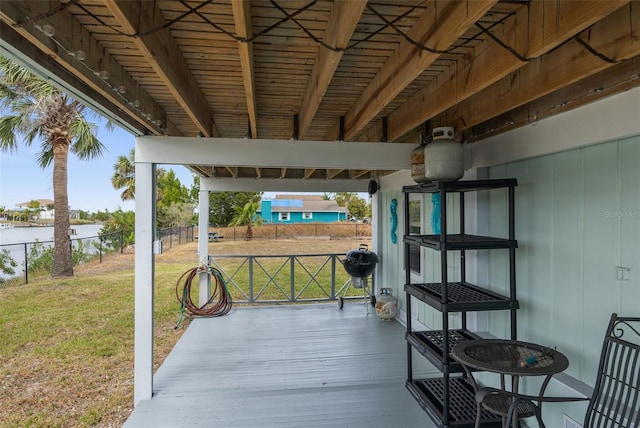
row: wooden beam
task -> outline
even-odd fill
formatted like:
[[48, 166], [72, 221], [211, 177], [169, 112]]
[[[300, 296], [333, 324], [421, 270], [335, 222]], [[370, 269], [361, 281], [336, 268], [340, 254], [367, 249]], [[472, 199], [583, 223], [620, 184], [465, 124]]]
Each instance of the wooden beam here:
[[[438, 58], [439, 54], [421, 50], [406, 40], [403, 40], [382, 67], [345, 116], [345, 140], [352, 139], [385, 107], [404, 89], [430, 65]], [[432, 0], [427, 6], [425, 11], [408, 34], [410, 38], [436, 50], [446, 50], [498, 1], [450, 0]], [[336, 140], [339, 130], [336, 124], [327, 136], [327, 140]]]
[[305, 169], [304, 178], [305, 179], [309, 179], [316, 170], [315, 168], [308, 168], [310, 169]]
[[229, 172], [233, 179], [238, 177], [238, 174], [237, 167], [224, 166], [226, 167], [224, 168]]
[[261, 178], [262, 176], [262, 172], [261, 168], [257, 167], [255, 168], [256, 174], [256, 178]]
[[346, 48], [365, 8], [368, 0], [335, 0], [323, 39], [324, 43], [339, 50], [334, 51], [322, 46], [320, 48], [310, 77], [299, 113], [298, 139], [303, 139], [309, 128], [343, 55], [342, 49]]
[[[0, 19], [15, 30], [23, 39], [32, 44], [73, 75], [80, 83], [74, 85], [80, 92], [91, 94], [82, 88], [83, 84], [112, 104], [118, 106], [132, 119], [150, 132], [160, 136], [163, 132], [159, 126], [144, 117], [142, 113], [149, 113], [153, 119], [159, 119], [168, 125], [165, 112], [154, 100], [115, 60], [106, 50], [73, 16], [66, 8], [48, 17], [46, 21], [56, 30], [51, 38], [37, 30], [34, 24], [28, 22], [29, 17], [43, 16], [51, 10], [51, 3], [47, 1], [18, 1], [2, 0], [0, 4]], [[87, 57], [81, 62], [70, 54], [82, 49]], [[135, 94], [143, 110], [133, 105], [133, 98], [128, 94]], [[109, 79], [102, 79], [96, 72], [108, 72]], [[105, 108], [109, 109], [108, 105], [95, 97]], [[121, 87], [125, 89], [124, 95], [117, 91]], [[9, 33], [3, 32], [3, 38], [9, 37]]]
[[552, 93], [490, 119], [463, 132], [466, 142], [474, 142], [501, 133], [540, 121], [546, 118], [596, 101], [628, 90], [640, 86], [640, 55], [608, 68], [603, 71], [572, 84]]
[[[592, 49], [615, 61], [614, 63], [603, 60], [585, 48], [583, 44], [574, 39], [542, 57], [532, 61], [484, 90], [458, 104], [432, 120], [433, 126], [452, 125], [461, 131], [479, 124], [513, 109], [612, 67], [618, 62], [640, 55], [640, 7], [630, 4], [619, 9], [578, 35], [580, 39], [589, 44]], [[591, 91], [595, 88], [585, 88], [585, 91]]]
[[369, 170], [350, 170], [349, 173], [349, 177], [352, 179], [357, 179], [365, 175], [371, 171]]
[[[116, 18], [126, 33], [135, 34], [134, 41], [136, 46], [143, 54], [146, 60], [156, 73], [160, 79], [205, 137], [218, 136], [209, 105], [186, 64], [179, 48], [168, 28], [161, 28], [165, 23], [162, 12], [155, 2], [122, 0], [105, 0], [105, 4]], [[139, 36], [147, 31], [160, 28], [151, 34]]]
[[280, 178], [282, 179], [286, 178], [287, 168], [281, 168]]
[[[238, 48], [242, 70], [249, 121], [251, 134], [251, 138], [258, 138], [257, 127], [257, 113], [254, 74], [253, 55], [253, 42], [238, 41]], [[232, 7], [236, 32], [236, 36], [246, 40], [250, 38], [252, 34], [251, 9], [251, 5], [250, 1], [240, 0], [232, 0]]]
[[[519, 59], [493, 39], [487, 39], [481, 51], [466, 59], [461, 59], [457, 71], [446, 78], [439, 80], [433, 86], [425, 87], [388, 116], [390, 142], [394, 140], [433, 117], [485, 88], [526, 64], [524, 60]], [[570, 11], [582, 20], [568, 19], [555, 21], [558, 29], [549, 36], [544, 38], [544, 43], [532, 50], [526, 49], [530, 54], [541, 55], [563, 43], [569, 35], [574, 36], [626, 4], [628, 0], [606, 1], [590, 1], [578, 2], [567, 0], [560, 0], [563, 11], [570, 7]], [[534, 12], [550, 3], [543, 0], [533, 0], [528, 8], [523, 7], [513, 16], [505, 20], [500, 39], [510, 46], [527, 46], [541, 28], [546, 26], [545, 22], [533, 19], [539, 16], [542, 21], [546, 15]], [[565, 14], [573, 15], [566, 10]]]
[[[25, 67], [31, 71], [61, 85], [65, 91], [104, 116], [109, 117], [115, 123], [132, 133], [142, 135], [150, 131], [123, 110], [77, 77], [19, 34], [9, 25], [5, 21], [0, 21], [0, 33], [2, 37], [1, 45], [5, 49], [5, 42], [9, 45], [12, 53], [19, 56], [19, 60], [25, 63]], [[74, 95], [73, 90], [83, 97]], [[31, 65], [27, 63], [26, 59], [30, 60]]]
[[335, 177], [344, 171], [344, 169], [327, 169], [327, 179], [331, 179]]

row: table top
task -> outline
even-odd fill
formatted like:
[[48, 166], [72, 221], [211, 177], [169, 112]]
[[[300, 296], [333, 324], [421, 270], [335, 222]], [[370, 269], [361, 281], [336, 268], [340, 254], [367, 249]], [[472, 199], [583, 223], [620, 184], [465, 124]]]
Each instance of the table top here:
[[452, 352], [453, 358], [465, 366], [480, 370], [518, 376], [535, 376], [556, 374], [566, 370], [569, 364], [568, 359], [561, 353], [551, 348], [527, 342], [501, 339], [480, 339], [460, 342], [453, 347]]

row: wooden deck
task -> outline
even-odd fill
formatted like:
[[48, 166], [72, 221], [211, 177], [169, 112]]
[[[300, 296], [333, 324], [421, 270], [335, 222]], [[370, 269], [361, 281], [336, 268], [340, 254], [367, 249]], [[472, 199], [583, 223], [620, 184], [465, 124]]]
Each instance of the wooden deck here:
[[[403, 326], [395, 321], [386, 322], [377, 318], [371, 307], [367, 316], [363, 303], [347, 303], [341, 312], [335, 304], [235, 308], [226, 317], [194, 320], [155, 375], [153, 399], [138, 404], [124, 428], [145, 427], [279, 427], [365, 427], [370, 428], [413, 427], [431, 428], [435, 426], [405, 388], [406, 368], [406, 345]], [[437, 373], [432, 366], [426, 364], [417, 373]]]

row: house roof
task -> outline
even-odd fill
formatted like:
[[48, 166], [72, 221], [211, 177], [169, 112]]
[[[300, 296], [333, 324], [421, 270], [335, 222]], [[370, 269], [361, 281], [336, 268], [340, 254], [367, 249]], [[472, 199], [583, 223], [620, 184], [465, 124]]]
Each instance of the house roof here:
[[[276, 196], [276, 198], [271, 201], [271, 212], [335, 212], [346, 213], [346, 208], [339, 206], [335, 200], [324, 200], [321, 196], [305, 195], [280, 195], [281, 197]], [[284, 196], [288, 196], [285, 200]]]
[[[4, 50], [60, 84], [137, 135], [246, 138], [265, 145], [271, 140], [356, 141], [416, 144], [436, 126], [454, 125], [459, 139], [470, 142], [513, 129], [639, 85], [637, 65], [640, 48], [640, 15], [637, 3], [626, 0], [507, 0], [347, 0], [259, 0], [139, 1], [106, 0], [34, 1], [4, 0], [0, 4], [0, 33]], [[190, 168], [204, 177], [317, 180], [367, 180], [394, 172], [385, 169], [263, 166], [218, 163], [191, 164]]]
[[28, 207], [31, 203], [33, 201], [37, 201], [39, 204], [41, 208], [45, 208], [48, 206], [52, 206], [54, 203], [54, 201], [50, 199], [35, 199], [29, 201], [16, 204], [17, 207]]

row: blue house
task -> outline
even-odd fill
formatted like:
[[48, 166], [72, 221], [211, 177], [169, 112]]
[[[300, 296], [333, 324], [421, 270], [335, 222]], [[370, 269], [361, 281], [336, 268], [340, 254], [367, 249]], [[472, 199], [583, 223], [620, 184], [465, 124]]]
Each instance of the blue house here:
[[274, 199], [268, 200], [262, 200], [261, 207], [256, 213], [262, 217], [264, 224], [287, 223], [327, 223], [339, 221], [346, 221], [347, 212], [345, 207], [340, 207], [335, 200], [324, 200], [321, 195], [276, 195]]

